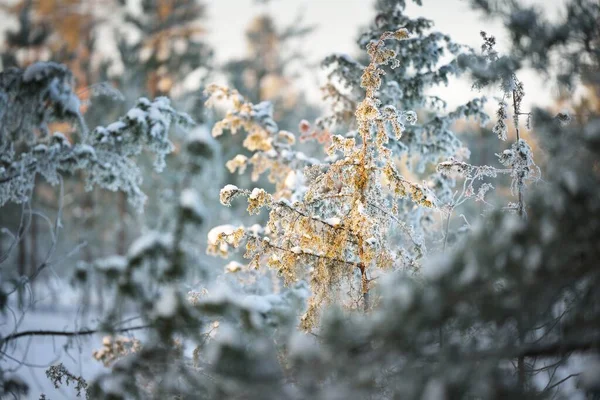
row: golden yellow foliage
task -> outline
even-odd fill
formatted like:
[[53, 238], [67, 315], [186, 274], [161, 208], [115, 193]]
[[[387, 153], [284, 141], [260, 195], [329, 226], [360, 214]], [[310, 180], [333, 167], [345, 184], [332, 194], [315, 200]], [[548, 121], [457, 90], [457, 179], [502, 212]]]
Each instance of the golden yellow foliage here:
[[102, 344], [102, 348], [93, 352], [93, 358], [103, 363], [106, 368], [117, 360], [127, 355], [140, 350], [141, 348], [141, 343], [138, 339], [119, 336], [115, 337], [111, 336], [104, 336]]
[[[378, 41], [370, 43], [367, 48], [371, 61], [362, 75], [362, 85], [366, 91], [366, 96], [356, 107], [355, 112], [358, 128], [357, 138], [334, 135], [326, 151], [333, 161], [325, 164], [307, 165], [303, 171], [294, 170], [281, 154], [285, 151], [289, 153], [295, 142], [294, 135], [286, 131], [270, 132], [250, 116], [255, 105], [248, 103], [234, 90], [213, 86], [209, 88], [209, 105], [220, 99], [228, 99], [234, 106], [215, 127], [217, 136], [226, 128], [233, 133], [242, 127], [247, 133], [244, 146], [255, 154], [248, 160], [254, 167], [252, 180], [271, 168], [270, 178], [276, 185], [276, 192], [271, 196], [262, 189], [231, 191], [229, 184], [221, 193], [222, 204], [229, 205], [233, 197], [239, 194], [248, 196], [248, 211], [252, 214], [265, 207], [270, 210], [268, 222], [262, 235], [246, 232], [240, 234], [246, 238], [246, 258], [251, 260], [250, 266], [266, 265], [277, 271], [287, 285], [306, 277], [311, 284], [312, 296], [301, 324], [306, 329], [311, 329], [317, 324], [319, 311], [324, 304], [339, 300], [347, 293], [358, 300], [348, 303], [356, 305], [362, 303], [365, 310], [371, 307], [368, 299], [374, 270], [390, 268], [402, 257], [403, 249], [394, 249], [388, 245], [388, 232], [394, 222], [417, 244], [405, 224], [398, 219], [397, 198], [408, 196], [419, 206], [435, 207], [435, 200], [426, 188], [403, 178], [398, 171], [390, 150], [385, 147], [388, 140], [386, 124], [390, 124], [397, 139], [403, 133], [397, 110], [389, 105], [382, 108], [376, 94], [381, 83], [382, 65], [398, 66], [394, 51], [385, 48], [385, 39], [403, 39], [408, 36], [404, 29], [394, 32], [385, 32]], [[307, 189], [301, 201], [289, 202], [292, 192], [286, 182], [301, 172], [306, 179]], [[230, 244], [230, 235], [224, 235], [207, 251], [224, 256], [228, 252], [219, 247], [225, 240], [225, 245]], [[230, 171], [245, 168], [248, 159], [239, 156], [226, 163]], [[310, 124], [304, 120], [300, 129], [303, 136], [310, 130]], [[353, 284], [360, 275], [359, 287]], [[341, 153], [344, 157], [336, 158], [336, 153]]]

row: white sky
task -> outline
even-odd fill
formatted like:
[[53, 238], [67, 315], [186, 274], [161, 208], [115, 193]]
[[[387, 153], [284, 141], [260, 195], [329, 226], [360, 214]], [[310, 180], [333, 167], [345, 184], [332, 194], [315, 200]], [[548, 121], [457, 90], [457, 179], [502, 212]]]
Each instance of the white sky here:
[[[347, 53], [351, 55], [357, 54], [358, 49], [355, 43], [359, 27], [367, 24], [374, 16], [372, 0], [275, 0], [266, 5], [257, 3], [253, 0], [206, 0], [208, 15], [206, 22], [209, 33], [209, 41], [216, 49], [217, 61], [221, 62], [233, 57], [243, 55], [245, 51], [245, 43], [244, 30], [253, 17], [266, 11], [275, 16], [279, 26], [285, 26], [294, 20], [298, 13], [303, 13], [306, 24], [317, 25], [317, 30], [308, 37], [303, 47], [309, 62], [317, 63], [330, 53]], [[481, 18], [479, 14], [470, 10], [465, 0], [423, 0], [424, 5], [420, 7], [410, 3], [407, 10], [410, 16], [422, 16], [433, 20], [437, 30], [450, 35], [456, 42], [473, 46], [478, 48], [481, 44], [480, 31], [484, 30], [498, 38], [498, 50], [502, 51], [508, 47], [501, 23]], [[527, 95], [523, 107], [528, 108], [533, 104], [544, 106], [552, 103], [556, 91], [546, 85], [535, 74], [526, 72], [519, 76], [525, 85]], [[477, 95], [470, 90], [470, 85], [465, 79], [434, 91], [447, 100], [450, 106], [456, 106]], [[308, 75], [302, 82], [303, 88], [308, 92], [311, 99], [318, 100], [318, 79], [313, 75]], [[541, 3], [551, 13], [555, 12], [564, 0], [526, 0], [530, 2]], [[489, 92], [484, 94], [492, 97], [497, 93]]]
[[[208, 41], [215, 49], [217, 62], [221, 62], [244, 55], [246, 46], [244, 31], [251, 20], [257, 15], [267, 12], [274, 16], [279, 27], [285, 27], [295, 20], [300, 13], [304, 16], [304, 22], [309, 25], [316, 25], [317, 29], [307, 37], [302, 46], [303, 52], [307, 57], [306, 63], [312, 65], [299, 83], [313, 101], [319, 102], [319, 87], [323, 82], [323, 76], [318, 74], [318, 63], [330, 53], [345, 53], [356, 56], [358, 49], [355, 41], [360, 26], [364, 26], [374, 17], [373, 0], [273, 0], [265, 4], [260, 4], [254, 0], [204, 0], [207, 7], [207, 17], [204, 23], [208, 31]], [[498, 38], [498, 51], [506, 50], [507, 44], [502, 25], [496, 21], [487, 20], [469, 9], [467, 0], [423, 0], [424, 5], [420, 7], [407, 0], [409, 4], [407, 12], [412, 16], [423, 16], [434, 21], [436, 29], [451, 36], [456, 42], [477, 47], [482, 43], [479, 33], [482, 29]], [[531, 72], [524, 71], [519, 77], [525, 84], [526, 94], [523, 108], [528, 109], [533, 104], [543, 106], [552, 104], [557, 91]], [[471, 91], [469, 82], [465, 79], [453, 82], [447, 87], [438, 88], [434, 92], [446, 100], [451, 107], [461, 104], [480, 94]], [[554, 14], [564, 0], [520, 0], [530, 3], [542, 4], [549, 13]], [[0, 13], [0, 33], [17, 23], [9, 20]], [[490, 98], [499, 92], [483, 92]], [[0, 2], [9, 2], [13, 0], [0, 0]]]

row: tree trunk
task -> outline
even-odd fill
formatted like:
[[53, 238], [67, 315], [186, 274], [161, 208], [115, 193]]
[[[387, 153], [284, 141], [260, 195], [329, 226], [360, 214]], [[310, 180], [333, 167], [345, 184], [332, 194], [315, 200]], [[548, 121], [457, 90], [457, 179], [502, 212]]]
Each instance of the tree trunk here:
[[119, 229], [117, 237], [117, 246], [116, 251], [118, 255], [124, 255], [126, 251], [126, 225], [125, 220], [127, 213], [127, 201], [125, 193], [119, 191], [118, 197], [119, 223]]

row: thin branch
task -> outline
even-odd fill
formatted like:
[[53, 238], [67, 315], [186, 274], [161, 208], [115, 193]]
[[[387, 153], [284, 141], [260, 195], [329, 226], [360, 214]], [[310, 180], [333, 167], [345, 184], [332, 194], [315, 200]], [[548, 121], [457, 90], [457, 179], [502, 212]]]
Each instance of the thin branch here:
[[[22, 337], [33, 336], [61, 336], [70, 337], [86, 335], [92, 335], [101, 332], [109, 332], [109, 331], [98, 329], [88, 329], [90, 330], [70, 331], [63, 331], [41, 330], [36, 330], [24, 331], [12, 334], [7, 336], [0, 341], [1, 344], [4, 344], [8, 342]], [[138, 330], [146, 329], [150, 327], [150, 325], [143, 325], [126, 328], [122, 328], [111, 331], [115, 333], [120, 333]]]
[[572, 378], [580, 375], [579, 373], [575, 373], [569, 375], [563, 379], [553, 384], [545, 389], [546, 390], [551, 390], [556, 387], [568, 380]]
[[361, 269], [363, 264], [361, 263], [353, 262], [341, 259], [324, 256], [313, 253], [306, 252], [302, 251], [295, 252], [290, 249], [283, 248], [273, 244], [269, 243], [263, 241], [262, 244], [275, 249], [286, 252], [292, 253], [299, 256], [307, 256], [327, 260], [331, 262], [336, 262], [344, 264], [351, 265], [357, 268]]
[[294, 212], [305, 218], [310, 219], [316, 222], [319, 222], [333, 229], [346, 231], [352, 234], [352, 232], [340, 225], [335, 225], [328, 222], [320, 218], [309, 215], [283, 202], [274, 202], [274, 205], [281, 206]]
[[543, 357], [562, 356], [572, 352], [586, 352], [600, 348], [600, 338], [595, 339], [572, 341], [561, 341], [538, 346], [524, 346], [522, 350], [516, 352], [519, 357]]
[[385, 210], [373, 203], [367, 202], [366, 204], [378, 210], [387, 216], [395, 221], [398, 225], [409, 237], [412, 242], [417, 246], [421, 246], [424, 244], [416, 238], [415, 239], [414, 233], [409, 226], [405, 225], [407, 224], [396, 217], [396, 216], [386, 210]]

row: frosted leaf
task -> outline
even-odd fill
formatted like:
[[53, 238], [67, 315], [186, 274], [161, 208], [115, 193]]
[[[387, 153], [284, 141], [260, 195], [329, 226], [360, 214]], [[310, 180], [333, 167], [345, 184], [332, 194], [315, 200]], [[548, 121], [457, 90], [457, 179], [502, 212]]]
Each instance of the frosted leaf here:
[[254, 188], [250, 194], [248, 198], [248, 207], [247, 209], [250, 214], [257, 214], [262, 207], [266, 206], [271, 203], [272, 199], [271, 195], [267, 193], [264, 189], [260, 188]]
[[248, 160], [248, 159], [245, 155], [239, 154], [229, 161], [226, 164], [227, 169], [232, 173], [233, 173], [237, 170], [239, 174], [243, 174], [245, 171], [247, 166]]
[[245, 236], [245, 231], [243, 227], [237, 228], [231, 225], [222, 225], [211, 229], [208, 233], [208, 239], [207, 254], [216, 255], [223, 257], [227, 257], [229, 249], [229, 246], [238, 247]]
[[217, 244], [220, 235], [231, 235], [236, 229], [236, 227], [232, 225], [226, 224], [227, 225], [222, 225], [212, 228], [208, 233], [208, 242], [211, 244]]
[[356, 110], [356, 116], [357, 120], [362, 121], [367, 121], [376, 119], [379, 115], [379, 112], [377, 106], [373, 100], [369, 98], [364, 99], [358, 106]]
[[220, 194], [220, 203], [226, 206], [231, 206], [231, 200], [238, 195], [242, 193], [242, 192], [237, 186], [230, 184], [227, 185], [221, 189]]

